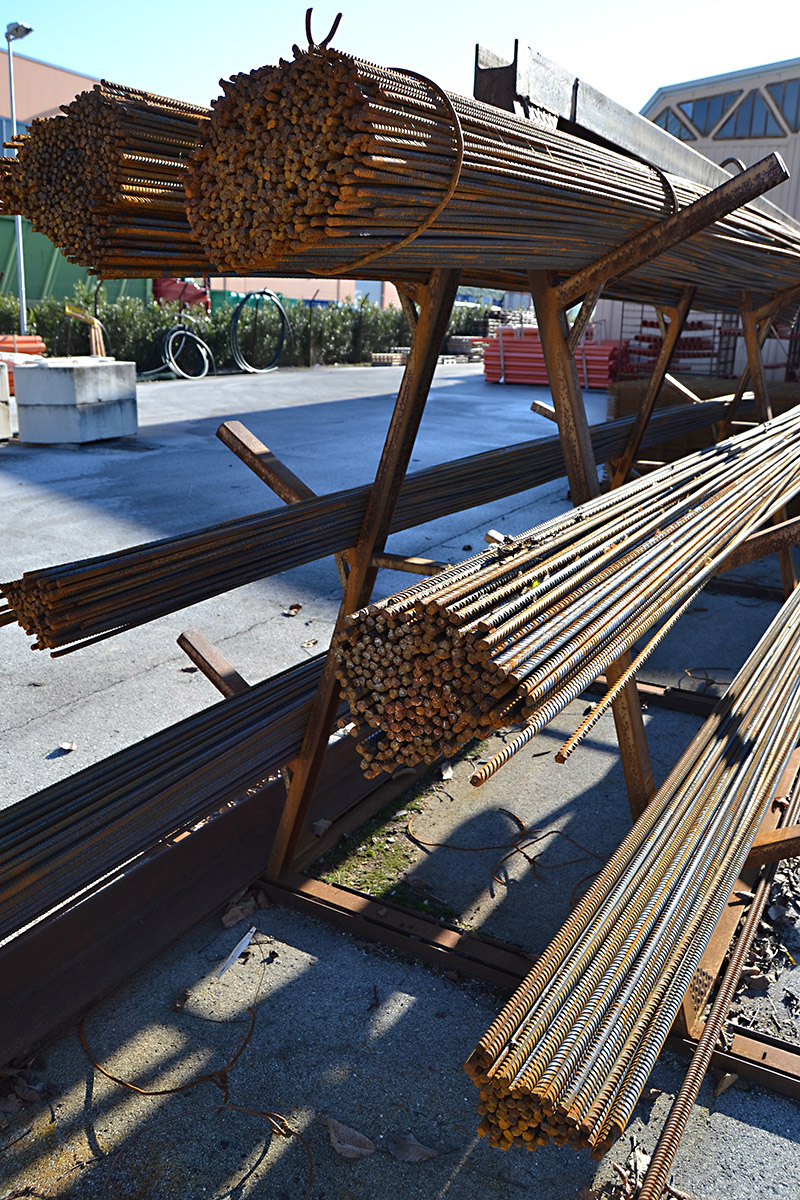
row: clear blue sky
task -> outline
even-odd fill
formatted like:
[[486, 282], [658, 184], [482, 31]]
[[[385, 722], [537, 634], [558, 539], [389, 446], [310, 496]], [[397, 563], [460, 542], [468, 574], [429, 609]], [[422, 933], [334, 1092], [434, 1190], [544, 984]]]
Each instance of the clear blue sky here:
[[[653, 0], [530, 0], [515, 6], [504, 0], [462, 0], [458, 3], [410, 0], [385, 5], [378, 0], [325, 1], [314, 5], [314, 33], [321, 40], [340, 8], [344, 15], [333, 45], [386, 66], [407, 66], [430, 76], [451, 91], [471, 94], [475, 42], [511, 57], [515, 37], [637, 111], [659, 86], [800, 55], [800, 43], [786, 38], [787, 18], [758, 17], [751, 0], [674, 0], [666, 6]], [[95, 0], [13, 0], [0, 27], [13, 20], [33, 26], [35, 32], [14, 48], [20, 53], [91, 75], [206, 105], [218, 92], [218, 78], [291, 55], [292, 42], [304, 45], [305, 0], [134, 0], [123, 5]]]

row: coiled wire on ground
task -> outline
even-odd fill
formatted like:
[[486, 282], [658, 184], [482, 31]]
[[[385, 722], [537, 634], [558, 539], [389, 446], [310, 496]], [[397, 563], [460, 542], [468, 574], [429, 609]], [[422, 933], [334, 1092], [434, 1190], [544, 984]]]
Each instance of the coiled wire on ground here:
[[[180, 377], [187, 379], [203, 379], [210, 371], [216, 375], [216, 364], [210, 347], [193, 331], [189, 329], [182, 323], [178, 323], [166, 331], [161, 340], [161, 353], [164, 366]], [[195, 355], [191, 356], [188, 364], [182, 356], [187, 346], [193, 347], [197, 354], [198, 370], [193, 369]]]
[[[247, 293], [237, 304], [232, 315], [229, 332], [229, 341], [231, 352], [237, 367], [243, 372], [252, 373], [266, 373], [276, 369], [286, 341], [287, 334], [292, 345], [294, 340], [291, 323], [279, 297], [275, 292], [266, 289]], [[250, 354], [252, 358], [255, 343], [259, 308], [263, 298], [275, 305], [280, 319], [280, 328], [275, 353], [265, 366], [257, 366], [247, 359], [242, 351], [239, 333], [239, 324], [243, 311], [253, 297], [255, 299], [253, 323], [251, 334]]]

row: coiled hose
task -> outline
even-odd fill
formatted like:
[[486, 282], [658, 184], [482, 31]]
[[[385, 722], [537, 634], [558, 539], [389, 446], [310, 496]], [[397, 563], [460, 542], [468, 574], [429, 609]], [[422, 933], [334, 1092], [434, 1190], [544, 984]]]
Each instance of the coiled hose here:
[[[267, 289], [249, 292], [237, 303], [231, 318], [229, 337], [230, 348], [236, 365], [241, 371], [249, 373], [266, 373], [276, 369], [286, 341], [287, 333], [292, 345], [294, 340], [291, 323], [279, 297], [275, 292]], [[250, 338], [250, 355], [252, 359], [255, 346], [258, 314], [262, 299], [272, 303], [277, 308], [280, 319], [280, 329], [276, 349], [270, 361], [264, 366], [257, 366], [247, 359], [242, 350], [239, 334], [239, 323], [243, 311], [253, 297], [255, 300], [255, 310]]]

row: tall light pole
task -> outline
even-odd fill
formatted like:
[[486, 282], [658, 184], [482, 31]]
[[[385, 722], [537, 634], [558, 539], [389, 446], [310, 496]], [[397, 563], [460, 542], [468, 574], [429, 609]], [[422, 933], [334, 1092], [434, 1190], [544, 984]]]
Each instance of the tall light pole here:
[[[12, 137], [17, 134], [13, 65], [12, 42], [23, 38], [32, 32], [32, 28], [18, 22], [12, 22], [7, 25], [5, 34], [8, 50], [9, 79]], [[22, 227], [22, 220], [20, 215], [16, 215], [15, 220], [20, 318], [20, 333], [24, 336], [27, 332], [26, 299], [24, 269]]]

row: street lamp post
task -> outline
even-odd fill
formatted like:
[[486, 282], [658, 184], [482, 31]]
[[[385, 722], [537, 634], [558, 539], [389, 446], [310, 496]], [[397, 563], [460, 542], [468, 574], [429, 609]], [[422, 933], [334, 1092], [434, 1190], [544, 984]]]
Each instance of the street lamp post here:
[[[5, 35], [8, 51], [9, 81], [12, 137], [16, 136], [17, 131], [16, 120], [13, 64], [12, 41], [21, 39], [32, 32], [32, 28], [18, 22], [12, 22], [7, 25]], [[20, 215], [16, 215], [15, 220], [20, 318], [20, 332], [23, 337], [27, 334], [26, 299], [24, 269], [22, 227], [22, 220]]]

